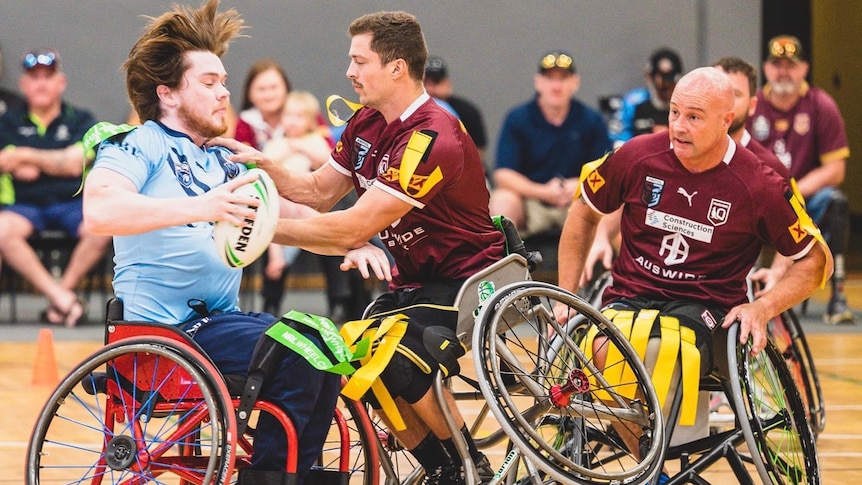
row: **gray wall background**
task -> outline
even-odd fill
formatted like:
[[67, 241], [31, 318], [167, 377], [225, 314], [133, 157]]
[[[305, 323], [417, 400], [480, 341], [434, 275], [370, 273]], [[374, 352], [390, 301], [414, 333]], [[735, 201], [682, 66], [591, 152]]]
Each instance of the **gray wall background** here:
[[[414, 13], [422, 24], [430, 52], [446, 58], [457, 93], [473, 100], [483, 112], [491, 143], [486, 162], [492, 165], [497, 132], [508, 108], [533, 96], [532, 81], [539, 57], [547, 50], [561, 48], [572, 53], [583, 83], [578, 98], [595, 108], [601, 95], [621, 93], [643, 84], [643, 69], [650, 54], [658, 46], [669, 46], [681, 53], [686, 70], [732, 54], [759, 65], [761, 12], [759, 0], [590, 0], [566, 1], [462, 0], [436, 1], [402, 0], [310, 1], [222, 0], [221, 9], [236, 7], [250, 27], [247, 38], [236, 39], [224, 59], [235, 108], [241, 101], [244, 75], [255, 59], [273, 57], [285, 66], [295, 88], [309, 90], [323, 101], [331, 94], [357, 99], [344, 75], [348, 62], [346, 29], [351, 20], [364, 13], [399, 9]], [[3, 52], [1, 85], [17, 89], [20, 56], [30, 48], [49, 47], [59, 50], [70, 82], [65, 99], [93, 111], [98, 119], [121, 122], [129, 111], [122, 74], [119, 68], [146, 22], [140, 15], [158, 16], [176, 2], [197, 6], [196, 0], [0, 0], [0, 44]]]

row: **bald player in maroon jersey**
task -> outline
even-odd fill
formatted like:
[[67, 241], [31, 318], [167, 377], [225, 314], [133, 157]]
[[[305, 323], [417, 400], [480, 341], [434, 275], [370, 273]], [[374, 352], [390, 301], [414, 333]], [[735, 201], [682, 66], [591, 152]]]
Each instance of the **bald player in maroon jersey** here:
[[[681, 326], [693, 331], [702, 375], [712, 370], [711, 348], [713, 332], [723, 332], [735, 321], [740, 322], [740, 342], [752, 339], [753, 354], [765, 348], [767, 321], [805, 298], [831, 274], [831, 259], [818, 231], [797, 200], [786, 179], [731, 140], [727, 133], [733, 119], [733, 88], [728, 76], [717, 68], [698, 68], [681, 78], [672, 97], [668, 132], [635, 137], [614, 153], [591, 164], [583, 173], [580, 197], [570, 210], [562, 235], [559, 250], [560, 286], [575, 292], [586, 256], [602, 216], [622, 207], [620, 225], [622, 244], [620, 254], [613, 264], [613, 285], [604, 293], [604, 306], [628, 310], [656, 309], [663, 316], [676, 318]], [[773, 245], [779, 253], [792, 259], [792, 264], [773, 288], [749, 303], [746, 293], [746, 275], [755, 262], [764, 241]], [[656, 324], [650, 332], [650, 340], [661, 340]], [[565, 319], [564, 311], [558, 311], [558, 319]]]
[[[362, 246], [377, 233], [395, 260], [389, 292], [380, 296], [367, 311], [372, 316], [405, 314], [409, 323], [396, 352], [380, 376], [404, 424], [403, 430], [377, 393], [365, 395], [375, 408], [381, 409], [397, 438], [416, 458], [425, 470], [427, 484], [457, 484], [465, 482], [461, 460], [431, 388], [435, 370], [442, 364], [441, 358], [456, 358], [465, 353], [455, 335], [458, 311], [452, 305], [464, 279], [505, 256], [504, 235], [494, 227], [488, 210], [489, 198], [479, 153], [460, 121], [438, 106], [424, 90], [423, 79], [427, 50], [420, 27], [414, 16], [401, 12], [381, 12], [360, 17], [350, 25], [350, 64], [347, 73], [362, 105], [349, 121], [327, 164], [310, 174], [292, 174], [276, 166], [255, 149], [227, 140], [217, 140], [237, 152], [234, 161], [253, 162], [270, 173], [279, 187], [288, 187], [281, 195], [324, 212], [353, 188], [360, 197], [353, 207], [301, 220], [281, 220], [275, 242], [330, 254], [344, 254], [347, 249]], [[486, 458], [476, 447], [453, 400], [449, 395], [450, 410], [460, 427], [483, 484], [495, 474]], [[425, 342], [429, 336], [446, 340], [453, 345], [436, 346], [454, 354], [447, 357], [430, 353]], [[361, 269], [370, 262], [358, 262]]]

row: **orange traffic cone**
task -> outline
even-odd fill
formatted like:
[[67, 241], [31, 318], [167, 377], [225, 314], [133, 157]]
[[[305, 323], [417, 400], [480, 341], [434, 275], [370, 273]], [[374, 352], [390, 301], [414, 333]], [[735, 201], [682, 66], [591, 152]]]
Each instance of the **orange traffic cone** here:
[[52, 329], [41, 329], [38, 336], [32, 380], [32, 385], [43, 386], [56, 386], [59, 382], [58, 369], [54, 349]]

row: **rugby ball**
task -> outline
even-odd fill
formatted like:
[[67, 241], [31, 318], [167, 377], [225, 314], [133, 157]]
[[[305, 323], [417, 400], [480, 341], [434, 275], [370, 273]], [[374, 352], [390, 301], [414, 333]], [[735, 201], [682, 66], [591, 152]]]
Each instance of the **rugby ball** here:
[[253, 168], [247, 172], [256, 175], [256, 179], [252, 182], [239, 187], [233, 193], [251, 196], [260, 200], [260, 204], [256, 209], [256, 219], [246, 219], [246, 226], [240, 227], [228, 222], [221, 221], [215, 222], [213, 236], [218, 255], [224, 263], [233, 268], [241, 268], [250, 264], [260, 257], [270, 244], [274, 236], [279, 216], [280, 199], [276, 188], [272, 180], [266, 172], [261, 169]]

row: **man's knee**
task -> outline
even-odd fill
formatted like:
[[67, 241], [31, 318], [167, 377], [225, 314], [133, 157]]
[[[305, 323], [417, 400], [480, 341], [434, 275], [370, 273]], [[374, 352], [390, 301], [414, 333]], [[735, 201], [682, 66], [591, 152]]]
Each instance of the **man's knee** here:
[[14, 212], [4, 210], [0, 212], [0, 245], [11, 240], [25, 240], [31, 236], [35, 230], [33, 224], [26, 218]]
[[846, 252], [847, 241], [849, 232], [849, 202], [845, 194], [839, 190], [832, 190], [823, 215], [818, 223], [823, 231], [826, 239], [833, 251], [837, 253], [842, 253]]

